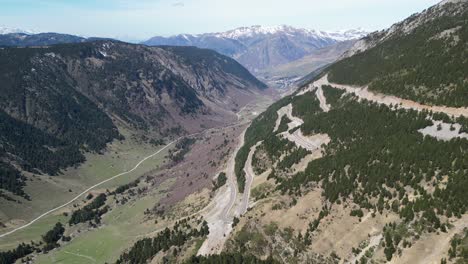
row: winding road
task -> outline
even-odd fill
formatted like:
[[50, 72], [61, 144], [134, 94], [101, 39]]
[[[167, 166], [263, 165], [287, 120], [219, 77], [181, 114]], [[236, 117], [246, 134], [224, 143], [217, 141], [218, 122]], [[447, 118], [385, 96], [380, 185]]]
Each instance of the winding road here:
[[322, 86], [318, 86], [316, 92], [316, 96], [318, 99], [319, 100], [321, 109], [325, 112], [329, 112], [330, 110], [330, 106], [331, 105], [327, 104], [325, 96], [324, 97]]
[[238, 214], [241, 215], [247, 212], [249, 206], [250, 194], [253, 181], [254, 177], [255, 177], [255, 173], [253, 170], [252, 163], [253, 155], [254, 155], [257, 148], [264, 141], [260, 141], [255, 145], [251, 147], [244, 169], [246, 181], [245, 179], [245, 190], [243, 194], [241, 204], [240, 203]]
[[313, 91], [317, 87], [322, 87], [322, 85], [329, 85], [335, 88], [343, 90], [348, 93], [353, 94], [360, 98], [386, 105], [388, 106], [392, 105], [394, 106], [398, 104], [399, 108], [410, 109], [418, 111], [426, 110], [435, 112], [444, 113], [448, 115], [457, 117], [462, 116], [468, 117], [468, 108], [466, 107], [458, 108], [454, 107], [425, 105], [417, 102], [406, 99], [404, 99], [391, 95], [387, 95], [370, 91], [367, 86], [362, 87], [332, 83], [328, 82], [328, 75], [324, 75], [323, 77], [316, 81], [312, 83], [305, 89], [296, 95], [301, 95], [309, 91]]
[[[281, 108], [277, 111], [278, 117], [276, 121], [276, 125], [273, 132], [277, 131], [280, 125], [282, 117], [285, 115], [292, 121], [288, 123], [288, 127], [287, 131], [278, 134], [299, 146], [310, 151], [314, 151], [320, 148], [324, 144], [329, 144], [330, 140], [329, 136], [325, 134], [318, 134], [310, 136], [306, 136], [302, 133], [301, 129], [297, 129], [292, 133], [289, 131], [300, 126], [305, 122], [299, 118], [292, 115], [292, 104], [288, 104], [287, 106]], [[322, 101], [325, 108], [323, 111], [328, 111], [329, 109], [324, 97], [320, 100]], [[323, 96], [323, 93], [320, 95]], [[319, 97], [319, 94], [316, 95]]]
[[231, 213], [236, 203], [238, 195], [237, 184], [235, 173], [235, 158], [237, 153], [244, 143], [245, 129], [239, 137], [239, 141], [237, 146], [228, 161], [226, 169], [226, 173], [228, 181], [226, 187], [222, 187], [207, 207], [207, 208], [211, 208], [204, 214], [204, 218], [207, 222], [209, 227], [209, 234], [197, 253], [199, 255], [207, 255], [219, 253], [223, 248], [224, 244], [228, 238], [227, 235], [231, 232], [233, 219], [235, 215]]

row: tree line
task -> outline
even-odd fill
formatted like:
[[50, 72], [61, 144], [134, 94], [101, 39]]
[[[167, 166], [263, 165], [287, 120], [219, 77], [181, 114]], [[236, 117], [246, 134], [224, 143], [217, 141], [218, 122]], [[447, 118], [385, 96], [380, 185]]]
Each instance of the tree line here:
[[118, 264], [128, 263], [133, 264], [144, 264], [149, 262], [154, 256], [160, 252], [166, 252], [172, 247], [181, 247], [188, 241], [193, 238], [208, 236], [209, 231], [207, 222], [204, 220], [199, 229], [194, 228], [188, 223], [187, 219], [176, 222], [176, 223], [172, 229], [167, 228], [159, 233], [156, 237], [142, 239], [136, 242], [128, 251], [123, 253], [116, 262]]

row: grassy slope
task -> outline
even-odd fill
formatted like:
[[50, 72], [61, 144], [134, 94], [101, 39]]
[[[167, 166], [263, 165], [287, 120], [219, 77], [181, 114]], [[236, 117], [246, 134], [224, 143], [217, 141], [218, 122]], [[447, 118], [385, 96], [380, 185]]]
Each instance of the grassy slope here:
[[148, 208], [154, 206], [164, 194], [158, 191], [167, 189], [175, 181], [169, 180], [162, 184], [159, 188], [155, 189], [152, 194], [136, 201], [129, 202], [123, 206], [119, 206], [103, 217], [103, 226], [97, 230], [85, 233], [74, 239], [69, 243], [55, 251], [46, 255], [42, 255], [38, 258], [37, 263], [50, 263], [56, 261], [67, 263], [82, 263], [90, 260], [78, 255], [83, 255], [93, 259], [98, 263], [113, 262], [117, 260], [118, 256], [117, 252], [122, 252], [133, 244], [134, 241], [138, 239], [137, 236], [147, 234], [157, 229], [156, 225], [144, 222], [144, 216], [143, 212]]
[[[144, 157], [156, 152], [160, 147], [153, 147], [149, 145], [140, 144], [131, 139], [121, 142], [115, 142], [109, 147], [109, 151], [104, 155], [89, 155], [88, 161], [76, 169], [67, 171], [64, 175], [53, 177], [46, 177], [48, 181], [34, 181], [25, 188], [31, 194], [33, 201], [19, 205], [9, 202], [1, 202], [0, 207], [3, 217], [10, 217], [5, 219], [23, 219], [28, 221], [48, 210], [62, 204], [96, 183], [132, 168]], [[37, 223], [12, 235], [5, 238], [0, 238], [0, 249], [11, 248], [13, 245], [9, 241], [22, 242], [20, 241], [28, 242], [32, 239], [37, 240], [59, 219], [62, 219], [60, 211], [44, 218]], [[135, 171], [105, 184], [98, 189], [112, 188], [132, 181], [145, 173], [157, 168], [162, 164], [168, 151], [163, 151], [162, 153], [146, 161]], [[67, 190], [72, 189], [72, 194]], [[78, 202], [85, 198], [79, 198]], [[6, 233], [7, 229], [1, 231]], [[54, 199], [50, 200], [52, 196]]]

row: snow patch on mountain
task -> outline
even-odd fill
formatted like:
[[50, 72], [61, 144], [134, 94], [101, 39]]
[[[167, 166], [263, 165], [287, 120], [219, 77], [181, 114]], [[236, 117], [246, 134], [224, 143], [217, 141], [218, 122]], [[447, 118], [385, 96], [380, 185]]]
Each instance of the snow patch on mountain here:
[[25, 30], [17, 28], [14, 28], [3, 26], [0, 25], [0, 35], [7, 34], [17, 33], [28, 34], [35, 34], [36, 32], [32, 30]]
[[262, 35], [286, 34], [291, 35], [302, 35], [310, 37], [323, 38], [327, 38], [332, 39], [338, 41], [344, 41], [354, 39], [358, 39], [363, 37], [369, 33], [361, 28], [348, 30], [332, 31], [322, 31], [311, 29], [295, 28], [291, 26], [284, 25], [274, 26], [264, 26], [257, 25], [249, 27], [242, 27], [232, 30], [224, 32], [212, 34], [217, 37], [235, 39], [239, 39], [252, 37]]

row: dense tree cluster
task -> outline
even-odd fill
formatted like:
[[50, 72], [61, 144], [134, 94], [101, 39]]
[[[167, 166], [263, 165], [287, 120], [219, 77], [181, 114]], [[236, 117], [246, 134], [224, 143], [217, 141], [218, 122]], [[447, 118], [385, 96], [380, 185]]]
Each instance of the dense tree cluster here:
[[27, 244], [23, 243], [17, 246], [15, 249], [3, 252], [0, 252], [0, 264], [12, 264], [18, 262], [16, 261], [27, 256], [35, 251], [41, 251], [46, 252], [51, 250], [59, 246], [58, 242], [61, 238], [63, 242], [64, 241], [69, 241], [71, 237], [64, 237], [65, 228], [59, 221], [52, 229], [47, 232], [42, 237], [42, 242], [38, 243], [31, 242], [31, 244]]
[[21, 243], [23, 244], [18, 245], [15, 249], [4, 252], [0, 252], [0, 264], [10, 264], [14, 263], [19, 259], [24, 257], [34, 252], [34, 247], [28, 244], [27, 244]]
[[389, 223], [384, 226], [383, 231], [383, 240], [382, 245], [384, 248], [384, 253], [388, 262], [391, 260], [397, 251], [401, 252], [401, 248], [411, 247], [411, 243], [407, 240], [411, 235], [407, 228], [405, 223], [398, 224], [394, 223]]
[[[36, 49], [5, 49], [0, 51], [0, 66], [2, 70], [0, 76], [1, 89], [0, 96], [0, 187], [16, 194], [26, 196], [22, 189], [23, 183], [22, 170], [38, 174], [56, 175], [63, 169], [80, 163], [85, 160], [82, 150], [98, 152], [105, 148], [106, 144], [116, 138], [121, 138], [111, 119], [88, 98], [74, 89], [69, 79], [59, 77], [63, 72], [63, 68], [47, 67], [43, 60], [40, 70], [36, 64], [39, 60], [33, 58], [38, 55]], [[5, 165], [2, 163], [19, 165], [14, 167]]]
[[227, 177], [225, 172], [221, 172], [218, 176], [216, 180], [216, 181], [213, 182], [214, 188], [214, 190], [216, 190], [221, 187], [225, 185], [227, 181]]
[[277, 169], [282, 170], [289, 170], [293, 165], [297, 164], [305, 157], [309, 154], [311, 153], [311, 152], [301, 147], [295, 147], [278, 163], [277, 168]]
[[77, 210], [73, 212], [69, 221], [69, 224], [72, 225], [92, 220], [96, 223], [100, 223], [101, 216], [107, 212], [108, 210], [107, 206], [101, 209], [101, 208], [105, 203], [107, 198], [105, 194], [102, 193], [96, 197], [92, 202], [82, 208]]
[[288, 117], [287, 115], [283, 115], [281, 119], [280, 124], [278, 128], [277, 133], [281, 133], [287, 131], [288, 129], [288, 125], [291, 121]]
[[138, 179], [134, 181], [127, 184], [122, 185], [116, 188], [114, 192], [110, 193], [113, 194], [119, 194], [123, 193], [131, 188], [137, 187], [140, 182], [140, 180]]
[[297, 96], [292, 99], [293, 108], [292, 112], [293, 116], [301, 117], [301, 118], [306, 115], [312, 113], [321, 112], [320, 104], [315, 94], [315, 92], [308, 92], [300, 96]]
[[[11, 117], [4, 112], [0, 110], [0, 188], [8, 190], [18, 195], [27, 196], [22, 189], [24, 185], [24, 178], [19, 170], [11, 165], [16, 163], [24, 170], [35, 173], [46, 173], [50, 175], [56, 175], [62, 169], [67, 167], [84, 161], [84, 157], [76, 146], [67, 144], [66, 142], [55, 137], [32, 126]], [[14, 157], [22, 157], [19, 160]]]
[[[313, 92], [308, 92], [303, 95], [298, 97], [285, 97], [271, 106], [264, 113], [254, 120], [246, 132], [245, 137], [245, 144], [239, 151], [236, 157], [235, 170], [238, 182], [239, 189], [242, 193], [245, 182], [245, 177], [243, 169], [245, 165], [250, 148], [258, 142], [263, 141], [260, 147], [265, 151], [268, 158], [273, 161], [278, 159], [282, 154], [289, 154], [281, 165], [283, 169], [288, 165], [296, 163], [308, 153], [304, 150], [294, 150], [295, 144], [286, 139], [280, 137], [272, 132], [275, 126], [278, 116], [277, 111], [290, 103], [297, 107], [293, 107], [293, 115], [301, 117], [307, 113], [311, 112], [321, 111], [320, 105], [318, 100]], [[254, 159], [253, 163], [259, 162]], [[290, 133], [294, 132], [293, 129]]]
[[57, 247], [59, 247], [58, 246], [57, 242], [62, 238], [65, 231], [65, 229], [62, 224], [60, 222], [56, 223], [56, 224], [53, 229], [49, 231], [44, 235], [43, 234], [42, 239], [45, 243], [45, 244], [42, 250], [46, 252]]
[[332, 86], [328, 85], [323, 85], [322, 88], [323, 93], [326, 99], [327, 104], [330, 104], [332, 107], [339, 103], [340, 100], [343, 96], [345, 92], [342, 90], [338, 89], [334, 89]]
[[172, 230], [168, 228], [160, 232], [155, 238], [146, 238], [138, 241], [126, 252], [122, 254], [116, 263], [144, 264], [149, 262], [155, 255], [162, 251], [168, 251], [172, 246], [181, 247], [188, 241], [193, 238], [208, 236], [209, 230], [206, 220], [202, 222], [200, 229], [193, 228], [186, 220], [182, 220], [177, 222]]
[[[434, 19], [417, 27], [409, 34], [399, 34], [383, 41], [375, 47], [340, 61], [331, 66], [329, 76], [331, 81], [339, 83], [362, 85], [370, 84], [369, 89], [387, 94], [391, 94], [423, 103], [461, 107], [468, 105], [468, 83], [466, 78], [468, 66], [468, 50], [466, 46], [468, 39], [468, 12], [467, 3], [464, 3], [465, 9], [455, 10], [456, 6], [444, 5], [451, 10], [442, 15], [435, 15]], [[449, 32], [451, 29], [453, 32], [444, 36], [442, 32]], [[451, 15], [452, 12], [458, 12], [455, 16]]]

